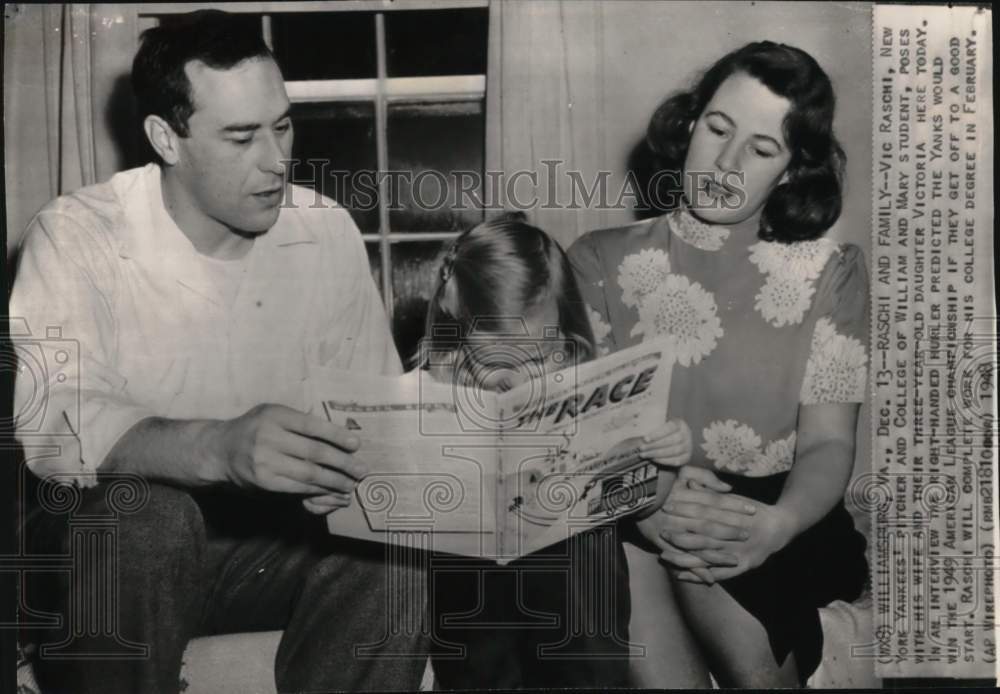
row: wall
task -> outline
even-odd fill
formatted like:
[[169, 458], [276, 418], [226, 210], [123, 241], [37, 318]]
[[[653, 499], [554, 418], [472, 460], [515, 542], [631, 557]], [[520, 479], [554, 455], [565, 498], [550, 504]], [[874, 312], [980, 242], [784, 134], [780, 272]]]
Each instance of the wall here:
[[[622, 186], [630, 152], [642, 137], [650, 113], [668, 93], [688, 85], [698, 72], [729, 50], [752, 40], [767, 39], [790, 43], [809, 51], [830, 74], [840, 99], [836, 127], [848, 155], [848, 194], [843, 217], [832, 232], [832, 237], [863, 244], [867, 251], [869, 225], [871, 82], [869, 4], [656, 2], [620, 0], [596, 3], [600, 23], [599, 42], [575, 47], [572, 53], [598, 52], [600, 70], [594, 69], [594, 57], [571, 64], [575, 80], [596, 82], [587, 94], [603, 94], [601, 108], [605, 121], [594, 128], [602, 140], [593, 143], [606, 159], [598, 165], [611, 171], [612, 191]], [[46, 24], [40, 6], [21, 5], [5, 24], [4, 81], [8, 249], [14, 245], [30, 216], [59, 190], [47, 161], [58, 140], [51, 128], [58, 117], [46, 101], [46, 78], [42, 50], [45, 41], [59, 40], [55, 28]], [[97, 180], [132, 162], [134, 132], [129, 129], [130, 105], [125, 81], [138, 33], [134, 5], [94, 5], [90, 25], [95, 39], [90, 57]], [[618, 224], [634, 218], [628, 210], [611, 210], [599, 216], [600, 224]], [[569, 17], [587, 2], [565, 4], [558, 10]], [[540, 61], [533, 69], [556, 72], [567, 67]], [[536, 7], [540, 13], [556, 5], [546, 2]], [[574, 35], [560, 37], [572, 45]]]
[[134, 163], [137, 134], [128, 77], [137, 42], [138, 30], [135, 5], [113, 4], [83, 5], [23, 4], [4, 6], [4, 157], [8, 259], [18, 242], [26, 224], [38, 209], [58, 194], [111, 176], [114, 172]]
[[[831, 233], [832, 238], [857, 243], [869, 249], [871, 168], [871, 49], [870, 6], [854, 3], [777, 3], [637, 2], [629, 0], [604, 4], [604, 88], [607, 119], [605, 150], [613, 156], [608, 163], [614, 172], [626, 171], [628, 151], [642, 138], [649, 116], [666, 95], [689, 85], [703, 69], [727, 52], [751, 41], [764, 39], [791, 44], [809, 52], [830, 75], [839, 101], [835, 129], [848, 155], [847, 192], [843, 216]], [[611, 224], [630, 220], [632, 216], [626, 211], [611, 212]]]

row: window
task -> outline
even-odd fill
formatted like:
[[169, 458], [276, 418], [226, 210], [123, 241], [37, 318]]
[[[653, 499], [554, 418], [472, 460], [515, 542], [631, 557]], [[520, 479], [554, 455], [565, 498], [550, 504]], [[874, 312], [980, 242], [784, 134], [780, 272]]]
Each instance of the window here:
[[[401, 3], [381, 0], [345, 0], [341, 2], [237, 3], [217, 6], [244, 16], [249, 28], [259, 31], [273, 52], [285, 76], [295, 130], [293, 181], [328, 194], [348, 209], [363, 234], [374, 278], [383, 296], [397, 346], [404, 359], [413, 352], [422, 333], [427, 301], [436, 279], [434, 270], [447, 242], [484, 218], [481, 205], [484, 170], [488, 0], [444, 0]], [[192, 5], [148, 5], [140, 10], [140, 28], [170, 22], [176, 14], [193, 10]]]

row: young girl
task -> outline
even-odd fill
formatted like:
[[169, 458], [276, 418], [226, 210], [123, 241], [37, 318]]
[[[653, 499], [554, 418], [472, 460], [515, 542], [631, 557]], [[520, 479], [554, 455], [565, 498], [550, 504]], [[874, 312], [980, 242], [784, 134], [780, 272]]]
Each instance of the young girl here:
[[[489, 561], [438, 555], [431, 568], [433, 632], [438, 649], [433, 665], [439, 682], [444, 688], [605, 687], [626, 686], [629, 649], [627, 641], [630, 610], [627, 568], [614, 525], [592, 530], [501, 567]], [[440, 281], [429, 305], [425, 338], [418, 361], [437, 380], [490, 390], [506, 390], [548, 370], [567, 367], [556, 362], [569, 342], [580, 359], [589, 359], [595, 351], [590, 324], [569, 261], [560, 246], [542, 231], [525, 223], [522, 216], [508, 216], [479, 225], [460, 236], [449, 249], [440, 269]], [[673, 421], [650, 438], [646, 456], [664, 465], [682, 465], [690, 455], [690, 438], [685, 427]], [[454, 352], [451, 359], [428, 360], [430, 353]]]
[[865, 259], [857, 247], [822, 238], [840, 214], [843, 153], [833, 133], [834, 93], [829, 77], [809, 54], [789, 46], [761, 41], [732, 52], [713, 65], [691, 90], [672, 96], [653, 114], [648, 139], [665, 172], [684, 172], [661, 180], [682, 182], [682, 190], [665, 190], [675, 209], [652, 221], [586, 234], [570, 249], [587, 300], [607, 325], [607, 349], [619, 349], [655, 335], [672, 340], [679, 359], [672, 375], [669, 411], [685, 418], [696, 439], [691, 463], [681, 470], [663, 509], [638, 524], [647, 552], [628, 552], [636, 603], [644, 605], [632, 624], [635, 640], [647, 644], [647, 657], [634, 662], [639, 687], [705, 687], [710, 670], [721, 686], [765, 688], [802, 685], [818, 665], [823, 644], [818, 609], [834, 600], [856, 600], [867, 578], [864, 544], [843, 504], [853, 466], [858, 409], [865, 396], [868, 292]]

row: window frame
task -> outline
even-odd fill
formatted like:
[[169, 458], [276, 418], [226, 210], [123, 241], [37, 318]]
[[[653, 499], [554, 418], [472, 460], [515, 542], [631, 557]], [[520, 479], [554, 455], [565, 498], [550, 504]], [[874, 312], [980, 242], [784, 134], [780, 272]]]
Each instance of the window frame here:
[[[220, 4], [219, 8], [231, 13], [260, 15], [263, 39], [273, 49], [271, 15], [281, 13], [298, 13], [370, 12], [374, 15], [376, 54], [376, 77], [369, 79], [289, 80], [284, 83], [291, 103], [312, 103], [346, 101], [374, 103], [375, 118], [376, 165], [378, 172], [388, 171], [388, 113], [390, 104], [401, 102], [411, 104], [485, 100], [487, 74], [408, 77], [389, 77], [387, 73], [387, 55], [385, 13], [428, 10], [487, 9], [491, 0], [409, 0], [402, 2], [391, 0], [339, 0], [335, 2], [239, 2]], [[390, 194], [388, 177], [379, 176], [378, 233], [361, 233], [364, 243], [378, 243], [380, 264], [380, 288], [390, 323], [395, 313], [392, 248], [395, 244], [452, 240], [462, 232], [454, 231], [429, 231], [419, 232], [391, 231], [388, 204]], [[160, 17], [190, 12], [212, 6], [201, 3], [141, 3], [136, 6], [139, 33], [158, 24]]]

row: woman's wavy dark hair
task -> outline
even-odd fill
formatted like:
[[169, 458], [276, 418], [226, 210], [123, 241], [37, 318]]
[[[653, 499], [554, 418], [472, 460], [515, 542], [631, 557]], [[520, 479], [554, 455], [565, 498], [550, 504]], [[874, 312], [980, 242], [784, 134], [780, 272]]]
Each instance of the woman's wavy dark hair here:
[[510, 213], [476, 226], [460, 235], [448, 250], [442, 263], [438, 283], [429, 303], [425, 327], [425, 337], [415, 359], [417, 366], [426, 366], [429, 352], [450, 351], [476, 329], [488, 331], [489, 320], [499, 317], [522, 317], [549, 297], [554, 297], [558, 307], [560, 329], [564, 338], [575, 343], [577, 357], [584, 361], [594, 355], [594, 338], [583, 300], [567, 255], [558, 243], [542, 230], [525, 222], [523, 213]]
[[[792, 154], [787, 173], [787, 180], [772, 191], [763, 209], [759, 234], [762, 239], [789, 242], [819, 238], [834, 224], [841, 212], [843, 171], [846, 157], [833, 132], [835, 96], [829, 77], [811, 56], [798, 48], [766, 41], [749, 44], [726, 55], [704, 73], [692, 90], [670, 96], [654, 112], [647, 130], [647, 141], [661, 172], [682, 172], [691, 136], [690, 127], [700, 116], [720, 85], [734, 73], [742, 72], [757, 79], [775, 94], [790, 101], [791, 106], [783, 124], [783, 132]], [[659, 200], [678, 200], [683, 176], [660, 176]]]

